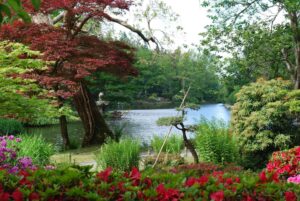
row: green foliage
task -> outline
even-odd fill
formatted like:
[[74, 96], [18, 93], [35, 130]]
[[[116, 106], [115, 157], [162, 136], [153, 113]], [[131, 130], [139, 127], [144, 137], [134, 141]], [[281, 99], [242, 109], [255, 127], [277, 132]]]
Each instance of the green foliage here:
[[[1, 0], [0, 7], [0, 23], [4, 23], [11, 22], [19, 18], [26, 22], [31, 22], [31, 18], [28, 13], [24, 9], [20, 0], [7, 0], [3, 4]], [[38, 10], [40, 8], [41, 0], [31, 0], [32, 6], [33, 6], [35, 10]]]
[[[6, 41], [2, 41], [0, 44], [0, 90], [1, 94], [0, 99], [0, 116], [17, 119], [25, 123], [41, 125], [42, 124], [46, 124], [56, 118], [62, 114], [68, 115], [73, 112], [67, 105], [58, 110], [54, 105], [56, 104], [56, 100], [50, 98], [46, 99], [40, 97], [48, 97], [48, 91], [38, 86], [34, 80], [21, 78], [21, 74], [36, 70], [44, 70], [47, 64], [48, 64], [37, 58], [40, 56], [39, 52], [30, 50], [28, 47], [18, 43], [10, 43]], [[14, 75], [18, 77], [12, 77], [11, 75]]]
[[44, 138], [43, 138], [39, 135], [34, 135], [24, 134], [19, 137], [23, 140], [22, 141], [16, 144], [18, 150], [18, 156], [23, 157], [30, 157], [32, 160], [33, 164], [44, 166], [42, 165], [48, 165], [50, 161], [50, 156], [54, 154], [55, 150], [54, 146], [50, 143], [46, 142]]
[[239, 152], [236, 139], [229, 133], [228, 127], [224, 122], [215, 120], [212, 121], [202, 120], [200, 124], [197, 126], [196, 133], [195, 142], [197, 151], [198, 151], [200, 156], [200, 160], [210, 162], [219, 163], [230, 162], [228, 163], [234, 162], [238, 162], [239, 156]]
[[10, 119], [6, 119], [0, 118], [0, 135], [18, 134], [23, 132], [24, 131], [24, 127], [23, 127], [22, 123], [16, 120]]
[[238, 139], [238, 142], [244, 156], [252, 161], [252, 165], [256, 166], [255, 162], [252, 158], [260, 158], [260, 166], [267, 160], [270, 153], [276, 150], [284, 149], [299, 144], [299, 129], [296, 120], [299, 115], [299, 101], [300, 95], [299, 90], [292, 91], [292, 86], [291, 82], [282, 80], [280, 79], [268, 81], [261, 79], [254, 83], [243, 87], [237, 95], [237, 103], [232, 108], [232, 129], [235, 135]]
[[[172, 134], [167, 140], [165, 145], [163, 148], [162, 152], [176, 154], [180, 154], [183, 147], [184, 146], [182, 137], [174, 134]], [[154, 135], [152, 139], [150, 145], [153, 149], [155, 153], [157, 153], [159, 152], [164, 140], [164, 138], [157, 135]]]
[[219, 88], [220, 88], [218, 75], [216, 73], [216, 64], [217, 58], [212, 55], [204, 53], [200, 51], [190, 52], [184, 53], [179, 49], [173, 52], [158, 53], [145, 48], [139, 48], [136, 54], [136, 58], [135, 67], [139, 70], [139, 75], [136, 77], [130, 77], [122, 80], [103, 73], [96, 74], [90, 78], [91, 90], [94, 94], [98, 94], [100, 91], [104, 92], [104, 99], [110, 101], [111, 105], [115, 105], [119, 102], [134, 103], [138, 100], [144, 100], [153, 103], [153, 102], [172, 101], [174, 102], [179, 101], [176, 98], [182, 90], [186, 90], [190, 85], [191, 87], [190, 94], [188, 102], [193, 102], [198, 103], [202, 101], [217, 101], [219, 94]]
[[161, 117], [163, 118], [159, 118], [156, 122], [157, 125], [160, 126], [166, 126], [175, 125], [179, 124], [183, 122], [183, 117]]
[[133, 167], [138, 167], [139, 165], [140, 153], [140, 149], [141, 147], [139, 142], [135, 140], [131, 139], [124, 139], [119, 142], [111, 141], [110, 141], [106, 144], [102, 146], [100, 150], [96, 155], [96, 159], [98, 166], [99, 166], [104, 169], [104, 168], [111, 167], [115, 168], [116, 170], [123, 171], [129, 170]]

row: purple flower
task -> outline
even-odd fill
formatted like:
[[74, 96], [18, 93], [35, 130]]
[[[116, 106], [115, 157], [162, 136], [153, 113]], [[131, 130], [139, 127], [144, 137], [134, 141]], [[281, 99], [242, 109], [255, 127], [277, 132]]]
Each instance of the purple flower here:
[[31, 167], [32, 165], [32, 159], [28, 157], [23, 157], [25, 158], [21, 158], [20, 157], [19, 162], [22, 168], [26, 169], [27, 168]]
[[16, 138], [16, 140], [15, 138], [16, 142], [21, 142], [23, 140], [20, 138]]
[[12, 135], [8, 136], [8, 139], [12, 141], [13, 139], [14, 141], [14, 137], [15, 136]]
[[5, 139], [1, 141], [1, 145], [2, 147], [6, 147], [7, 145], [7, 143]]
[[15, 166], [11, 168], [8, 172], [12, 174], [17, 173], [19, 170], [19, 168]]

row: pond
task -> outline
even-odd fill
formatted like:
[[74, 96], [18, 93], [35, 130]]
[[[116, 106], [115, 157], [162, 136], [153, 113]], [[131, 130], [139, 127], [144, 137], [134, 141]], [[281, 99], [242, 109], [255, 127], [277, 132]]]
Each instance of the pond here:
[[[157, 126], [156, 121], [161, 117], [175, 116], [179, 113], [174, 109], [145, 109], [143, 110], [133, 110], [125, 111], [122, 119], [110, 121], [108, 122], [113, 130], [118, 130], [123, 129], [124, 134], [140, 139], [144, 143], [148, 144], [151, 139], [153, 135], [164, 135], [168, 132], [169, 128], [168, 126]], [[185, 123], [188, 125], [196, 124], [202, 119], [200, 118], [205, 118], [209, 120], [214, 119], [218, 119], [222, 120], [226, 123], [229, 123], [230, 119], [230, 111], [222, 104], [205, 104], [200, 106], [200, 108], [196, 110], [187, 109], [187, 111]], [[60, 129], [59, 125], [54, 125], [49, 127], [35, 128], [28, 128], [28, 133], [40, 134], [48, 141], [54, 143], [58, 147], [62, 145], [62, 140], [60, 134]], [[69, 133], [71, 140], [80, 141], [84, 132], [81, 122], [76, 123], [71, 123], [68, 125]], [[179, 133], [174, 127], [171, 133]]]

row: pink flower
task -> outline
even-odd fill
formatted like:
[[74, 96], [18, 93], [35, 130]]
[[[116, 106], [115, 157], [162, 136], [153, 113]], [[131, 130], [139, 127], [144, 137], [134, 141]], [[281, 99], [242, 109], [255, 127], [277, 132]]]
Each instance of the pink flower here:
[[298, 184], [300, 184], [300, 174], [298, 175], [293, 177], [289, 177], [287, 180], [287, 182]]

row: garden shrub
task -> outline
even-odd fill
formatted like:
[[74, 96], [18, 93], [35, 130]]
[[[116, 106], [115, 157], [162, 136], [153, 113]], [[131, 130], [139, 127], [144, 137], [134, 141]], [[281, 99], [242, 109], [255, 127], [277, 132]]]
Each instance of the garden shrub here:
[[270, 173], [275, 174], [280, 178], [283, 179], [287, 179], [294, 176], [300, 175], [300, 147], [296, 147], [291, 149], [283, 151], [274, 152], [266, 167], [266, 172]]
[[294, 146], [299, 144], [300, 140], [298, 123], [296, 121], [300, 111], [300, 90], [292, 90], [293, 87], [290, 81], [286, 81], [279, 79], [268, 81], [261, 79], [256, 82], [242, 88], [237, 94], [237, 102], [232, 108], [232, 117], [231, 126], [234, 133], [238, 140], [239, 146], [243, 156], [245, 166], [252, 168], [260, 168], [264, 166], [272, 152]]
[[195, 141], [197, 150], [200, 156], [200, 160], [208, 162], [220, 163], [229, 162], [237, 162], [239, 157], [239, 153], [235, 138], [229, 134], [229, 129], [223, 121], [219, 120], [208, 121], [203, 119], [197, 128], [196, 133]]
[[102, 168], [112, 167], [113, 168], [120, 171], [124, 171], [129, 170], [133, 167], [138, 167], [140, 158], [140, 142], [132, 139], [122, 139], [124, 140], [120, 140], [120, 142], [110, 141], [106, 144], [102, 146], [100, 150], [96, 155], [97, 164]]
[[18, 120], [8, 119], [0, 118], [0, 135], [13, 135], [21, 133], [24, 131], [24, 128], [21, 122], [17, 121]]
[[51, 170], [39, 169], [32, 171], [22, 171], [15, 175], [7, 174], [5, 170], [0, 170], [0, 201], [7, 201], [11, 199], [16, 201], [27, 200], [87, 200], [91, 201], [106, 200], [156, 200], [160, 201], [179, 200], [208, 200], [221, 201], [226, 200], [230, 201], [257, 200], [276, 200], [295, 201], [299, 198], [300, 192], [299, 185], [282, 181], [275, 182], [267, 180], [256, 173], [247, 172], [229, 173], [222, 171], [212, 171], [205, 174], [191, 174], [187, 172], [176, 172], [168, 170], [163, 171], [159, 171], [151, 169], [141, 172], [136, 168], [124, 173], [108, 168], [96, 174], [86, 175], [86, 171], [78, 167], [70, 167], [68, 168], [59, 168]]
[[[162, 152], [176, 154], [180, 154], [184, 146], [182, 137], [174, 134], [172, 134], [167, 140], [165, 145], [163, 148]], [[155, 153], [159, 153], [160, 150], [163, 143], [164, 139], [163, 137], [156, 135], [151, 139], [151, 141], [150, 146], [152, 147]]]
[[38, 165], [43, 166], [49, 164], [50, 160], [50, 156], [54, 154], [55, 150], [54, 146], [50, 143], [46, 142], [42, 136], [38, 135], [30, 135], [26, 134], [28, 135], [21, 135], [20, 138], [22, 139], [19, 143], [15, 144], [17, 149], [18, 149], [18, 155], [21, 157], [30, 157], [35, 165]]

